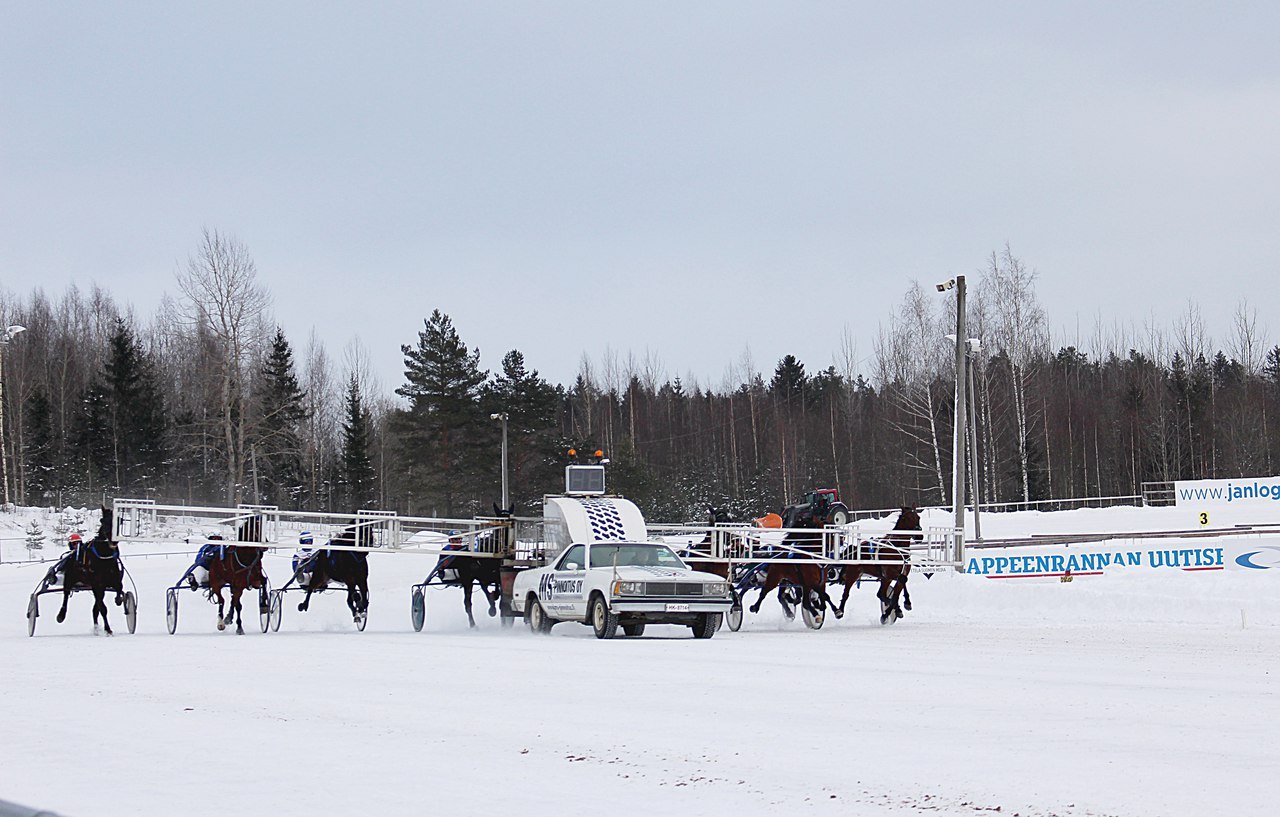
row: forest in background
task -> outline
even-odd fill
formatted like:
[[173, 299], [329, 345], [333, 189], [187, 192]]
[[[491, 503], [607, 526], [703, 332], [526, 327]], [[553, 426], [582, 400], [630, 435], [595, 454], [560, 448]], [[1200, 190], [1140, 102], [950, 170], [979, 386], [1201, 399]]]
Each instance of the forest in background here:
[[[519, 515], [538, 514], [541, 495], [561, 491], [567, 449], [604, 450], [610, 459], [610, 489], [632, 498], [651, 519], [704, 520], [710, 505], [743, 517], [773, 510], [814, 487], [837, 487], [853, 509], [949, 504], [954, 382], [955, 298], [914, 283], [884, 317], [870, 353], [862, 358], [848, 335], [829, 366], [814, 370], [790, 354], [762, 368], [746, 350], [717, 385], [671, 375], [663, 360], [608, 350], [596, 360], [584, 353], [573, 383], [551, 384], [514, 348], [489, 372], [446, 313], [435, 309], [404, 344], [404, 379], [389, 390], [378, 383], [358, 340], [335, 355], [317, 335], [289, 339], [272, 318], [271, 301], [247, 248], [225, 232], [207, 231], [156, 313], [143, 317], [102, 289], [0, 294], [0, 324], [28, 327], [3, 349], [1, 464], [10, 502], [41, 506], [90, 505], [119, 496], [208, 506], [249, 502], [336, 513], [376, 507], [411, 515], [462, 517], [492, 513], [500, 494], [500, 414], [508, 415], [511, 496]], [[1036, 274], [1006, 246], [969, 277], [968, 333], [982, 342], [973, 355], [978, 491], [982, 503], [1140, 493], [1142, 482], [1273, 474], [1280, 410], [1280, 346], [1270, 345], [1254, 310], [1242, 299], [1223, 343], [1213, 343], [1194, 302], [1168, 326], [1125, 327], [1098, 319], [1086, 338], [1055, 339], [1035, 290]]]

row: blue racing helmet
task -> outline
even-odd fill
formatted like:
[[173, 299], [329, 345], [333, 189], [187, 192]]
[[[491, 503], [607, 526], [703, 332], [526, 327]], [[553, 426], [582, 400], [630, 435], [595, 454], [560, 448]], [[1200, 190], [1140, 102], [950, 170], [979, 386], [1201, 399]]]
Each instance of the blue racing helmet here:
[[304, 531], [299, 534], [299, 544], [305, 545], [309, 545], [313, 543], [312, 533], [309, 531]]

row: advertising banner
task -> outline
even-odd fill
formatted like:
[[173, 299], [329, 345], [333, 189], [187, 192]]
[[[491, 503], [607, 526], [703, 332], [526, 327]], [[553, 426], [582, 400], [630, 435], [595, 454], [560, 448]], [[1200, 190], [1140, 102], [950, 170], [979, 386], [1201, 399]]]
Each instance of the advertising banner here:
[[1179, 506], [1190, 506], [1196, 509], [1218, 507], [1267, 506], [1280, 509], [1280, 477], [1245, 477], [1247, 478], [1179, 481], [1174, 482], [1175, 504]]
[[994, 579], [1029, 578], [1048, 578], [1067, 579], [1079, 576], [1096, 576], [1138, 571], [1163, 571], [1206, 572], [1228, 570], [1273, 570], [1280, 579], [1280, 544], [1264, 544], [1277, 540], [1254, 537], [1230, 537], [1211, 540], [1117, 540], [1111, 543], [995, 548], [971, 547], [967, 553], [965, 572]]

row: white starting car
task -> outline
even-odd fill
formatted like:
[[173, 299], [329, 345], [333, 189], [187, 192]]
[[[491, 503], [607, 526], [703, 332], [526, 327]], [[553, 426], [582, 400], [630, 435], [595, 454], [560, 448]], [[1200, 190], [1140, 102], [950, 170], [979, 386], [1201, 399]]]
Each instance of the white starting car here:
[[511, 604], [536, 633], [547, 633], [559, 621], [574, 621], [591, 625], [598, 639], [612, 638], [620, 625], [627, 636], [641, 636], [647, 623], [681, 624], [691, 627], [696, 638], [711, 638], [731, 605], [730, 589], [727, 581], [708, 573], [692, 571], [666, 544], [638, 542], [602, 542], [570, 545], [550, 566], [520, 572], [515, 579]]

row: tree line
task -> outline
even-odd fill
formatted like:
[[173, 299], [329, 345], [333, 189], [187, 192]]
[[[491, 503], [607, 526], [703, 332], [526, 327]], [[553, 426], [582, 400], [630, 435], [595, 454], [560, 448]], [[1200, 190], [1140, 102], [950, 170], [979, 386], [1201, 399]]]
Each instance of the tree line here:
[[[869, 354], [862, 358], [848, 335], [827, 366], [813, 371], [791, 354], [762, 371], [747, 350], [716, 386], [668, 374], [662, 360], [607, 351], [596, 360], [584, 354], [572, 383], [550, 384], [513, 348], [491, 373], [446, 313], [435, 309], [403, 347], [404, 380], [388, 393], [370, 372], [367, 352], [355, 342], [335, 358], [314, 333], [298, 348], [271, 319], [271, 299], [245, 246], [227, 234], [207, 230], [176, 282], [178, 291], [145, 320], [101, 288], [67, 290], [54, 300], [39, 289], [22, 297], [0, 292], [0, 322], [29, 328], [3, 350], [3, 461], [11, 499], [31, 505], [83, 505], [125, 495], [172, 503], [220, 505], [243, 502], [336, 513], [377, 507], [414, 515], [463, 517], [494, 512], [499, 493], [499, 415], [507, 417], [512, 498], [519, 514], [537, 513], [540, 496], [559, 491], [568, 448], [604, 449], [611, 459], [610, 484], [655, 519], [700, 520], [711, 505], [745, 517], [777, 508], [814, 487], [837, 487], [852, 508], [949, 503], [954, 396], [955, 301], [914, 283], [887, 315]], [[1139, 493], [1147, 481], [1271, 474], [1280, 405], [1280, 346], [1270, 346], [1253, 310], [1242, 301], [1225, 347], [1213, 347], [1194, 303], [1169, 327], [1146, 326], [1139, 332], [1098, 322], [1086, 340], [1054, 343], [1035, 290], [1036, 274], [1006, 246], [971, 277], [968, 327], [981, 344], [972, 354], [978, 495], [984, 503]]]

